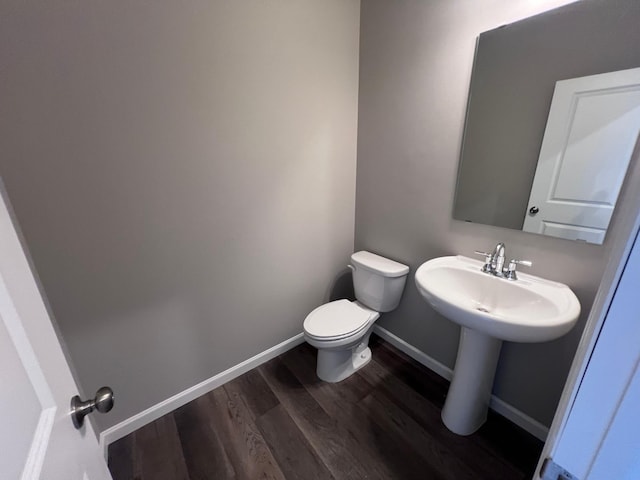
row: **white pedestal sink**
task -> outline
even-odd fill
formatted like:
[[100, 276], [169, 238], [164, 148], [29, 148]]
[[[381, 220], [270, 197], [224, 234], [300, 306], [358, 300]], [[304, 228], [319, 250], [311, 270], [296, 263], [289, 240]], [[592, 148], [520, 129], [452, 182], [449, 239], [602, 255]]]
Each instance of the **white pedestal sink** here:
[[439, 257], [426, 262], [417, 269], [415, 276], [416, 284], [421, 294], [436, 311], [462, 327], [460, 341], [453, 378], [442, 413], [443, 422], [453, 432], [462, 435], [468, 435], [476, 431], [485, 422], [497, 363], [503, 340], [519, 342], [543, 342], [557, 338], [567, 333], [575, 324], [580, 312], [580, 305], [575, 295], [568, 286], [530, 275], [518, 273], [518, 280], [508, 280], [481, 272], [482, 263], [462, 256]]

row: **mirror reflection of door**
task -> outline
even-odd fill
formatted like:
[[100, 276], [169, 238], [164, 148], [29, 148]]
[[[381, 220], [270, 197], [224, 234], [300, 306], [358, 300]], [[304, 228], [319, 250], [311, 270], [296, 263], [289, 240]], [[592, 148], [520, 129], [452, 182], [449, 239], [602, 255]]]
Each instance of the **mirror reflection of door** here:
[[523, 230], [562, 238], [602, 244], [632, 154], [640, 131], [640, 68], [557, 81], [555, 89], [525, 218]]

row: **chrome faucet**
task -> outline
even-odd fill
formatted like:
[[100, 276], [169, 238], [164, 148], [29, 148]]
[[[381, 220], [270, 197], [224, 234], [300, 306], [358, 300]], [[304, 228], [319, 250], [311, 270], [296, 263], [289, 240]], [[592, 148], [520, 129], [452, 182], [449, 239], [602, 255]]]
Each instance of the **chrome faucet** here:
[[485, 263], [482, 268], [483, 272], [502, 277], [503, 275], [503, 269], [505, 261], [505, 244], [500, 241], [495, 247], [492, 253], [477, 251], [474, 253], [485, 256]]
[[495, 246], [491, 259], [491, 265], [494, 275], [499, 276], [503, 276], [503, 271], [505, 260], [505, 244], [501, 242]]
[[504, 268], [505, 262], [505, 244], [500, 241], [495, 247], [492, 253], [490, 253], [479, 251], [475, 251], [476, 254], [485, 256], [485, 262], [481, 270], [486, 273], [499, 277], [505, 278], [509, 280], [517, 280], [516, 267], [518, 264], [528, 266], [532, 266], [532, 263], [529, 261], [512, 259], [509, 263], [508, 268]]

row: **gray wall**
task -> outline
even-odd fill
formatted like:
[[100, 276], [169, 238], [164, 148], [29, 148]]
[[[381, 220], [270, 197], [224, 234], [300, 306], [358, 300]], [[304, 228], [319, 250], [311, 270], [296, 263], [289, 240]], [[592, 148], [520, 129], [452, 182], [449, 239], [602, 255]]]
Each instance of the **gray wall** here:
[[[529, 197], [556, 81], [631, 68], [640, 67], [640, 49], [627, 47], [640, 44], [640, 3], [636, 0], [584, 0], [480, 35], [475, 61], [465, 132], [463, 158], [458, 181], [454, 215], [457, 219], [522, 230]], [[496, 185], [496, 171], [506, 180]]]
[[305, 315], [328, 297], [335, 274], [343, 269], [353, 248], [358, 74], [359, 4], [358, 0], [135, 2], [28, 2], [10, 0], [0, 6], [0, 60], [2, 111], [0, 118], [0, 172], [84, 391], [89, 394], [105, 383], [115, 388], [118, 404], [109, 415], [96, 417], [99, 428], [107, 427], [299, 333]]
[[[482, 32], [542, 10], [546, 6], [525, 0], [484, 0], [481, 7], [476, 0], [400, 1], [368, 0], [363, 2], [361, 14], [360, 77], [356, 214], [356, 249], [365, 248], [411, 265], [412, 271], [424, 261], [437, 256], [453, 254], [472, 256], [475, 249], [489, 249], [498, 241], [506, 242], [508, 256], [534, 261], [531, 273], [571, 285], [584, 307], [577, 328], [563, 338], [543, 344], [504, 344], [493, 393], [545, 425], [550, 424], [589, 309], [598, 286], [612, 240], [622, 228], [615, 215], [604, 246], [596, 246], [452, 220], [451, 216], [467, 97], [476, 36]], [[441, 317], [428, 307], [410, 280], [398, 311], [383, 315], [380, 324], [434, 358], [451, 367], [455, 360], [459, 331], [456, 325]]]

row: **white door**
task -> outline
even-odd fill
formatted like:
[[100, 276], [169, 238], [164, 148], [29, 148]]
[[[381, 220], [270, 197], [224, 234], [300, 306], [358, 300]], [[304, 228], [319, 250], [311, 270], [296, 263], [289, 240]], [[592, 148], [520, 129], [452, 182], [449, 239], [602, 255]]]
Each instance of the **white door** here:
[[[552, 460], [543, 479], [572, 478], [583, 480], [640, 480], [640, 302], [638, 298], [638, 287], [640, 283], [640, 241], [637, 237], [619, 282], [611, 287], [615, 292], [596, 342], [581, 380], [577, 384], [577, 392], [565, 415], [563, 428], [545, 449]], [[557, 477], [564, 470], [572, 475]]]
[[563, 238], [602, 244], [640, 129], [640, 68], [559, 81], [556, 84], [525, 218], [523, 230]]
[[34, 479], [61, 480], [107, 480], [111, 478], [99, 448], [95, 433], [87, 420], [79, 431], [75, 429], [70, 418], [70, 399], [78, 391], [35, 281], [8, 211], [5, 199], [0, 197], [0, 409], [2, 417], [0, 432], [0, 476], [3, 480]]

